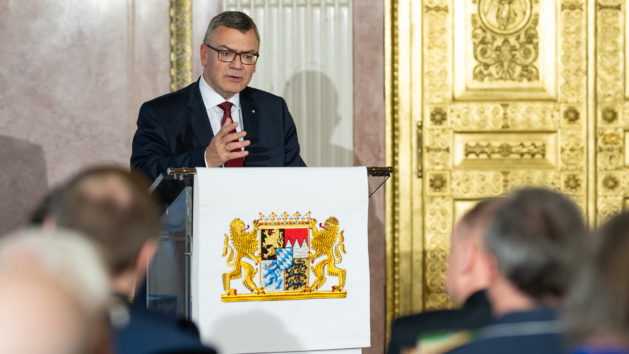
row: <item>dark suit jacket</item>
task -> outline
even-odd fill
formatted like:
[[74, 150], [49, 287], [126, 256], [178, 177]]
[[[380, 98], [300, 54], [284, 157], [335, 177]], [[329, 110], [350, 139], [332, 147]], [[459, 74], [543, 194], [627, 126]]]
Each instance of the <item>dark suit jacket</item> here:
[[202, 345], [199, 336], [198, 331], [192, 322], [184, 321], [180, 321], [149, 310], [131, 306], [127, 308], [129, 312], [129, 322], [122, 325], [114, 325], [114, 339], [117, 354], [146, 354], [169, 353], [216, 353], [213, 349]]
[[388, 347], [388, 354], [399, 354], [402, 349], [408, 347], [414, 347], [418, 338], [422, 335], [429, 332], [450, 331], [456, 331], [470, 329], [475, 329], [484, 325], [491, 321], [491, 307], [486, 296], [485, 291], [478, 291], [470, 296], [466, 301], [461, 309], [433, 311], [397, 318], [393, 323], [391, 333], [391, 340]]
[[[205, 167], [204, 157], [205, 149], [213, 138], [213, 133], [197, 81], [182, 89], [146, 102], [141, 106], [137, 123], [137, 129], [133, 139], [131, 161], [131, 166], [142, 171], [152, 180], [171, 167]], [[285, 102], [282, 98], [260, 90], [248, 87], [240, 93], [240, 98], [244, 129], [247, 133], [246, 138], [252, 142], [246, 149], [249, 153], [244, 162], [245, 167], [306, 166], [300, 156], [300, 151], [295, 124]]]
[[566, 352], [562, 338], [562, 327], [558, 320], [554, 310], [546, 308], [534, 310], [509, 313], [493, 320], [490, 324], [480, 329], [477, 333], [473, 342], [455, 349], [448, 353], [459, 354], [526, 354], [530, 353], [541, 354], [553, 354]]

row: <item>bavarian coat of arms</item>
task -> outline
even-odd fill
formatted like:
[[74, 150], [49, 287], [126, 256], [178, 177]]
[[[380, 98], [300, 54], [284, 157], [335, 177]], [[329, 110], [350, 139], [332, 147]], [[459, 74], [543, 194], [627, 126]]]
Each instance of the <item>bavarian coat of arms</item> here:
[[[252, 222], [253, 228], [237, 218], [230, 223], [229, 234], [225, 234], [223, 257], [231, 271], [224, 273], [222, 279], [225, 292], [221, 297], [223, 302], [283, 300], [318, 298], [345, 298], [347, 293], [344, 289], [347, 271], [339, 266], [342, 261], [342, 256], [345, 252], [343, 230], [339, 231], [339, 221], [332, 216], [318, 226], [316, 221], [309, 212], [304, 215], [298, 212], [292, 215], [285, 212], [279, 216], [274, 213], [264, 216], [261, 212], [258, 219]], [[249, 293], [242, 294], [232, 287], [232, 281], [241, 281]]]

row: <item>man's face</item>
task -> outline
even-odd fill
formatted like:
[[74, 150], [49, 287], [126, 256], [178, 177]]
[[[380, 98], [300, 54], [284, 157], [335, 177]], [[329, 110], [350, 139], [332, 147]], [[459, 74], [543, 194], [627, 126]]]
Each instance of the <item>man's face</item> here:
[[[223, 62], [218, 60], [218, 55], [216, 51], [203, 44], [201, 46], [201, 60], [204, 67], [204, 77], [210, 86], [219, 94], [227, 100], [237, 93], [241, 92], [249, 83], [256, 68], [256, 64], [250, 65], [246, 65], [242, 64], [240, 56], [236, 56], [232, 62]], [[238, 30], [220, 25], [211, 35], [209, 39], [209, 45], [219, 50], [230, 50], [239, 53], [257, 53], [259, 48], [259, 44], [256, 36], [253, 30], [243, 33]]]

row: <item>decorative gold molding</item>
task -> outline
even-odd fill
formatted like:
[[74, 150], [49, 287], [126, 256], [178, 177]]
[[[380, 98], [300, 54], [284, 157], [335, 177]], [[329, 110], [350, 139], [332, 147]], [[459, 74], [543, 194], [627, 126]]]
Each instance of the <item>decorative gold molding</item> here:
[[175, 91], [184, 87], [192, 82], [192, 0], [170, 0], [170, 7], [169, 11], [170, 19], [170, 75], [171, 83], [170, 87], [171, 91]]
[[397, 60], [396, 54], [397, 50], [397, 0], [385, 0], [384, 8], [385, 14], [384, 39], [385, 50], [384, 54], [385, 68], [385, 164], [394, 168], [390, 183], [385, 185], [385, 209], [386, 269], [385, 304], [385, 343], [389, 343], [391, 328], [391, 323], [399, 311], [399, 304], [395, 298], [399, 290], [399, 286], [395, 276], [398, 272], [398, 266], [399, 248], [397, 244], [396, 221], [396, 213], [393, 209], [399, 195], [395, 196], [394, 192], [398, 190], [399, 178], [397, 171], [399, 164], [396, 158], [397, 154], [393, 149], [396, 144], [396, 138], [393, 133], [395, 117], [394, 113], [397, 109], [397, 73], [392, 64]]

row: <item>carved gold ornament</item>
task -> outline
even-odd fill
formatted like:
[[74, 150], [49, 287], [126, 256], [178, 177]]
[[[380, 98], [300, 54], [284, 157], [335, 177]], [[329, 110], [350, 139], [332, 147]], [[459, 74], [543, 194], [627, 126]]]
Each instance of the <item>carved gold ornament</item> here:
[[[284, 300], [327, 298], [345, 298], [348, 292], [344, 290], [347, 271], [337, 266], [342, 262], [342, 254], [346, 253], [344, 242], [344, 230], [339, 231], [339, 221], [334, 217], [329, 217], [318, 229], [316, 220], [310, 217], [311, 213], [302, 214], [298, 212], [291, 215], [284, 211], [279, 217], [274, 212], [265, 217], [261, 212], [259, 219], [253, 221], [253, 227], [250, 232], [243, 221], [237, 218], [230, 223], [230, 233], [225, 235], [223, 257], [227, 257], [226, 264], [234, 269], [222, 275], [225, 294], [220, 297], [223, 302]], [[231, 281], [243, 278], [242, 284], [251, 293], [241, 294], [231, 287]], [[328, 280], [325, 275], [334, 277], [339, 281], [328, 289], [323, 289]]]
[[569, 123], [574, 123], [578, 121], [579, 119], [579, 112], [576, 108], [571, 106], [566, 109], [563, 114], [564, 119]]
[[565, 189], [570, 190], [568, 191], [574, 192], [578, 191], [581, 186], [581, 181], [577, 175], [573, 174], [568, 174], [564, 182], [564, 185]]
[[607, 123], [611, 123], [615, 122], [618, 116], [618, 114], [616, 110], [610, 107], [605, 107], [602, 111], [601, 115], [603, 120]]
[[500, 34], [511, 34], [518, 31], [524, 27], [531, 17], [532, 5], [530, 0], [478, 0], [478, 11], [479, 17], [485, 27], [494, 32]]
[[497, 144], [489, 142], [484, 143], [466, 143], [464, 149], [465, 157], [486, 158], [484, 159], [500, 158], [504, 159], [511, 158], [525, 159], [544, 158], [546, 155], [546, 145], [543, 143], [538, 143], [534, 142], [528, 143], [523, 142], [519, 143], [501, 143]]
[[430, 114], [430, 118], [431, 122], [435, 125], [442, 125], [447, 119], [447, 114], [445, 110], [440, 107], [437, 107], [432, 110]]
[[[539, 36], [537, 30], [539, 19], [537, 14], [531, 15], [531, 2], [524, 0], [479, 0], [478, 13], [472, 15], [472, 39], [474, 51], [474, 57], [478, 63], [473, 69], [473, 79], [479, 81], [539, 81], [539, 69], [534, 65], [539, 55]], [[521, 33], [514, 33], [522, 30], [526, 26]]]
[[444, 190], [447, 185], [447, 181], [446, 177], [442, 174], [435, 174], [430, 177], [429, 181], [429, 185], [432, 190], [436, 192], [440, 192]]
[[608, 175], [604, 177], [602, 183], [604, 187], [610, 190], [613, 190], [617, 188], [619, 184], [619, 182], [617, 178], [611, 175]]

